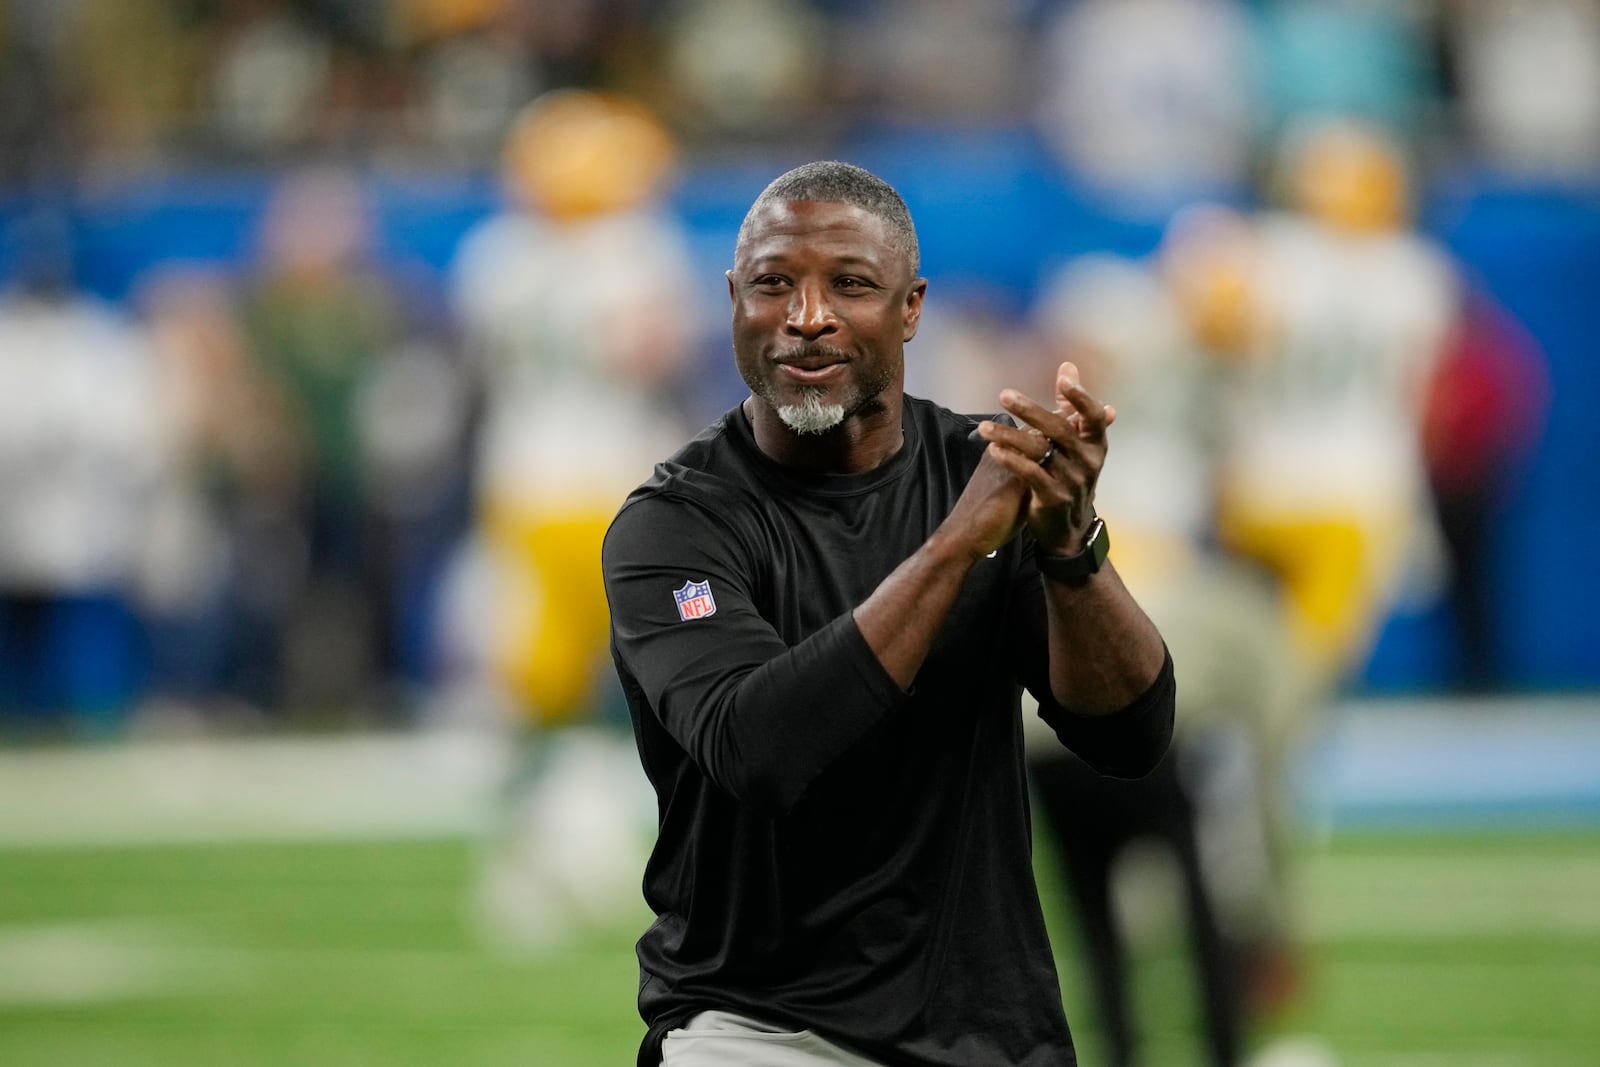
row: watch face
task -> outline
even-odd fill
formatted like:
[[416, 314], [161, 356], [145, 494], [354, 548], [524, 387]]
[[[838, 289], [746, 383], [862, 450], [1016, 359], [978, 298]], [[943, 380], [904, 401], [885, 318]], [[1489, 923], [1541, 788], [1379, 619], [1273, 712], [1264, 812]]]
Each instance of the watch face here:
[[1103, 521], [1097, 517], [1089, 530], [1084, 549], [1075, 555], [1068, 557], [1063, 557], [1041, 554], [1036, 557], [1037, 567], [1041, 574], [1049, 578], [1076, 584], [1084, 582], [1099, 570], [1109, 551], [1109, 537]]
[[1093, 570], [1097, 571], [1109, 554], [1109, 537], [1103, 520], [1097, 517], [1089, 534], [1086, 550], [1093, 562]]

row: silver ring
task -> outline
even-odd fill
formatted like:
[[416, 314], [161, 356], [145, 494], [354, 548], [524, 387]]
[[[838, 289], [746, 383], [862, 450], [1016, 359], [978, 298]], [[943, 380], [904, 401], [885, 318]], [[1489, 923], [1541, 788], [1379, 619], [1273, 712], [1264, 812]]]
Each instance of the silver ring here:
[[1047, 439], [1047, 449], [1037, 462], [1042, 467], [1048, 466], [1055, 454], [1056, 446], [1054, 439]]

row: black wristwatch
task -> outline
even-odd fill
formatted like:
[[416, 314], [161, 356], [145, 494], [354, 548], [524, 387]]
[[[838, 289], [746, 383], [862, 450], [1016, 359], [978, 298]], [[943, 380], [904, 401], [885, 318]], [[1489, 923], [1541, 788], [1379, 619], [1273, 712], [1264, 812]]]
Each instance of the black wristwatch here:
[[1085, 584], [1101, 567], [1109, 552], [1109, 535], [1103, 520], [1097, 516], [1089, 529], [1083, 550], [1073, 556], [1061, 556], [1037, 553], [1035, 558], [1038, 571], [1047, 578], [1077, 586]]

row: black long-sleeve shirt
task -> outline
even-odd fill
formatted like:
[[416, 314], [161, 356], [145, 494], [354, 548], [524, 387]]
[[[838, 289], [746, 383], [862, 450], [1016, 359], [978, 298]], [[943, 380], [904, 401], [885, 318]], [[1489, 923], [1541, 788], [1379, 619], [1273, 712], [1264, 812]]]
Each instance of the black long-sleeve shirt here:
[[659, 839], [645, 872], [645, 896], [658, 918], [638, 943], [641, 1013], [650, 1027], [639, 1062], [656, 1063], [663, 1034], [700, 1009], [721, 1008], [819, 1033], [889, 1064], [1062, 1065], [1075, 1060], [1033, 877], [1019, 703], [1025, 684], [1064, 743], [1105, 773], [1137, 777], [1156, 765], [1171, 735], [1173, 686], [1170, 659], [1149, 691], [1127, 709], [1106, 717], [1075, 716], [1050, 696], [1044, 595], [1026, 536], [974, 564], [910, 692], [900, 690], [875, 657], [850, 615], [952, 510], [984, 448], [969, 438], [975, 420], [907, 396], [902, 450], [870, 473], [806, 476], [776, 464], [759, 451], [742, 410], [733, 409], [663, 465], [627, 500], [606, 537], [604, 561], [614, 656], [632, 714], [641, 760], [659, 799]]

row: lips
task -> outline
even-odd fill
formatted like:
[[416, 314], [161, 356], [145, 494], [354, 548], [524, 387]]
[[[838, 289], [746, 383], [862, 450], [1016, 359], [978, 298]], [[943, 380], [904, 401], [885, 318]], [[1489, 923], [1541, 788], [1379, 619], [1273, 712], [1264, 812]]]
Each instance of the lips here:
[[849, 353], [826, 347], [813, 345], [807, 346], [779, 357], [775, 361], [785, 370], [798, 376], [813, 376], [824, 375], [835, 367], [843, 365], [849, 361]]
[[779, 362], [779, 366], [782, 373], [796, 381], [809, 384], [823, 381], [842, 371], [846, 364], [843, 360], [805, 359], [801, 360]]

